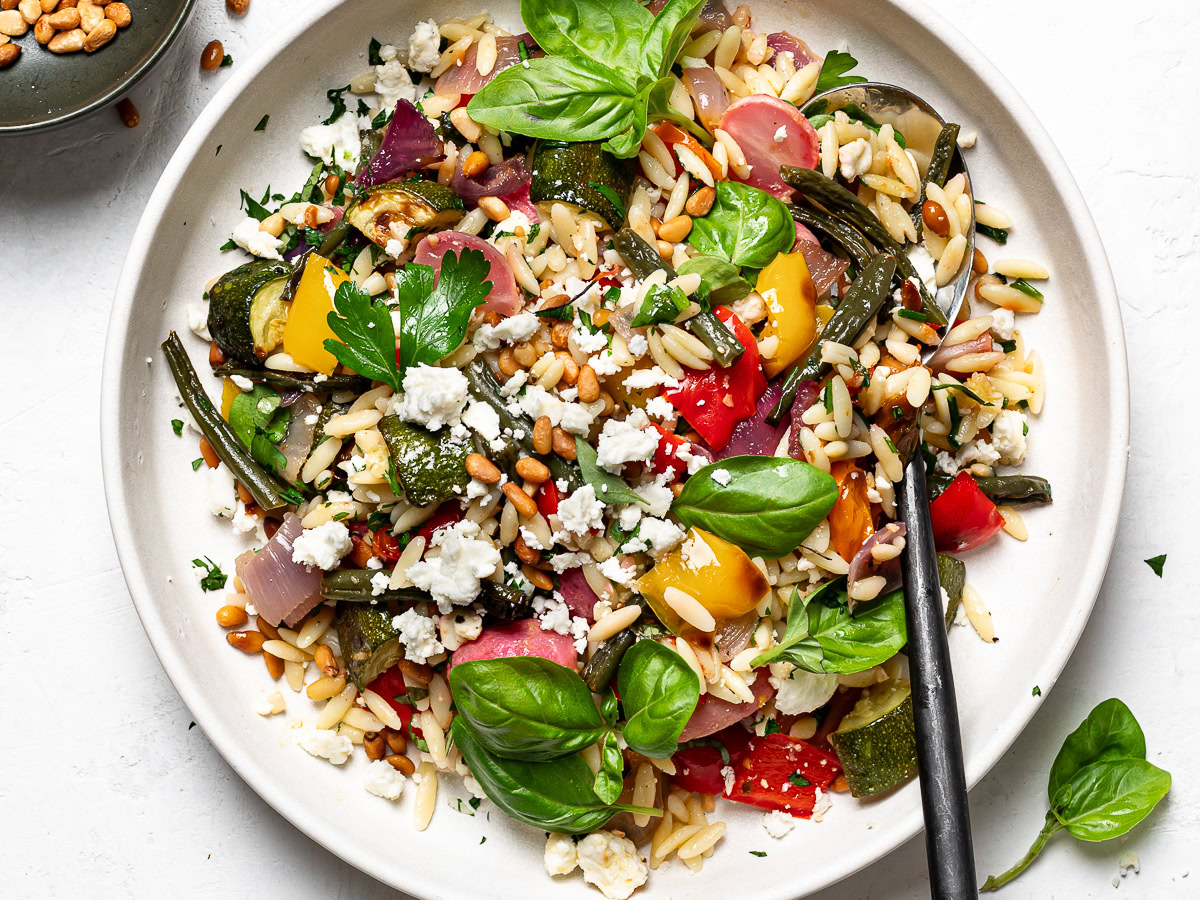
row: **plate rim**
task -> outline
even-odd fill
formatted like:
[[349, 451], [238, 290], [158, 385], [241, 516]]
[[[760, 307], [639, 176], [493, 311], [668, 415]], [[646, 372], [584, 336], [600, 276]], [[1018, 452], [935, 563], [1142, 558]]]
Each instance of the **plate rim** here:
[[128, 73], [103, 92], [97, 99], [78, 109], [51, 117], [16, 125], [7, 125], [0, 123], [0, 137], [48, 131], [74, 123], [106, 107], [133, 88], [163, 57], [175, 42], [194, 11], [196, 0], [185, 0], [183, 8], [172, 24], [143, 63]]
[[[120, 454], [121, 426], [113, 414], [118, 407], [134, 293], [158, 225], [179, 182], [228, 108], [238, 99], [247, 85], [311, 24], [354, 0], [340, 0], [327, 4], [313, 4], [281, 30], [218, 90], [185, 134], [160, 177], [143, 212], [121, 270], [110, 315], [103, 357], [100, 407], [101, 469], [110, 524], [122, 572], [139, 618], [165, 673], [215, 749], [252, 790], [301, 832], [341, 859], [381, 882], [420, 896], [445, 896], [444, 887], [418, 870], [406, 870], [403, 883], [371, 868], [372, 858], [358, 849], [350, 835], [333, 831], [306, 810], [297, 796], [268, 789], [266, 768], [255, 762], [243, 744], [220, 725], [215, 709], [168, 651], [167, 622], [157, 611], [154, 595], [141, 570], [122, 485]], [[1095, 297], [1106, 348], [1111, 443], [1105, 462], [1108, 478], [1096, 512], [1097, 535], [1079, 580], [1080, 603], [1037, 670], [1030, 673], [1042, 689], [1041, 698], [1028, 697], [998, 726], [995, 739], [969, 762], [965, 777], [972, 789], [1012, 747], [1039, 709], [1073, 654], [1095, 606], [1115, 541], [1127, 472], [1130, 423], [1130, 393], [1126, 342], [1115, 282], [1101, 236], [1076, 180], [1040, 120], [1000, 70], [948, 20], [919, 0], [879, 0], [913, 19], [921, 28], [939, 37], [995, 94], [1002, 107], [1027, 130], [1039, 159], [1054, 179], [1085, 255], [1082, 262], [1097, 290]], [[923, 829], [920, 804], [910, 814], [894, 822], [886, 841], [864, 843], [860, 852], [849, 847], [838, 870], [824, 884], [808, 886], [799, 895], [784, 882], [757, 888], [762, 900], [786, 900], [830, 887], [888, 855]]]

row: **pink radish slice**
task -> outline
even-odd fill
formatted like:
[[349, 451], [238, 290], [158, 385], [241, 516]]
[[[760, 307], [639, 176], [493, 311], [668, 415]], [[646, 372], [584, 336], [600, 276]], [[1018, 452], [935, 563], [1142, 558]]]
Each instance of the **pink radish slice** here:
[[756, 701], [738, 704], [717, 698], [707, 693], [700, 697], [696, 708], [680, 736], [681, 742], [711, 735], [751, 715], [775, 694], [775, 690], [769, 682], [767, 668], [758, 669], [757, 677], [750, 687]]
[[477, 639], [465, 644], [453, 653], [450, 667], [472, 660], [532, 656], [545, 658], [571, 669], [576, 668], [577, 656], [572, 638], [549, 631], [542, 631], [538, 619], [530, 618], [486, 627]]
[[474, 235], [453, 231], [443, 231], [422, 239], [416, 249], [413, 262], [434, 267], [435, 277], [440, 274], [442, 257], [452, 249], [458, 255], [465, 249], [477, 249], [483, 254], [491, 266], [487, 278], [493, 286], [483, 307], [483, 311], [494, 311], [503, 316], [512, 315], [520, 310], [522, 301], [509, 264], [502, 254], [486, 241]]
[[782, 199], [789, 199], [793, 189], [785, 184], [780, 175], [781, 165], [813, 169], [818, 161], [818, 138], [807, 118], [793, 105], [774, 97], [755, 94], [737, 101], [726, 110], [721, 119], [721, 128], [730, 134], [738, 144], [752, 169], [744, 182]]

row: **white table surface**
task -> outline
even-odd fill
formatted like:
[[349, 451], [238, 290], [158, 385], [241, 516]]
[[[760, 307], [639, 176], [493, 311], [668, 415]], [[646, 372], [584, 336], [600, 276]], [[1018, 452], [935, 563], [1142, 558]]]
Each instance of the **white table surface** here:
[[[159, 666], [131, 605], [112, 545], [100, 477], [97, 416], [103, 340], [114, 286], [132, 233], [153, 186], [180, 138], [228, 73], [200, 73], [199, 48], [215, 37], [240, 61], [251, 55], [297, 0], [255, 0], [245, 19], [230, 19], [219, 0], [200, 0], [195, 15], [163, 63], [132, 92], [143, 122], [129, 131], [111, 110], [50, 135], [0, 140], [0, 362], [8, 390], [0, 447], [0, 671], [5, 725], [0, 733], [0, 846], [6, 897], [52, 897], [238, 896], [383, 898], [400, 896], [332, 856], [272, 811], [224, 763], [192, 720]], [[1091, 621], [1061, 680], [1018, 743], [970, 795], [979, 875], [1004, 869], [1022, 855], [1042, 823], [1048, 767], [1062, 739], [1099, 700], [1116, 695], [1128, 702], [1147, 732], [1150, 760], [1173, 772], [1175, 787], [1158, 809], [1126, 839], [1090, 846], [1059, 834], [1035, 865], [1001, 896], [1013, 898], [1200, 897], [1200, 768], [1196, 650], [1200, 611], [1195, 592], [1192, 503], [1200, 491], [1200, 475], [1191, 459], [1197, 436], [1194, 348], [1200, 275], [1200, 179], [1196, 174], [1200, 22], [1187, 0], [1008, 0], [933, 0], [1008, 76], [1049, 129], [1084, 191], [1112, 259], [1130, 349], [1134, 433], [1122, 523], [1112, 564]], [[860, 874], [818, 895], [823, 900], [926, 897], [924, 847], [919, 837]], [[1112, 885], [1123, 852], [1139, 855], [1142, 871]], [[1161, 582], [1142, 561], [1161, 552], [1170, 555]]]

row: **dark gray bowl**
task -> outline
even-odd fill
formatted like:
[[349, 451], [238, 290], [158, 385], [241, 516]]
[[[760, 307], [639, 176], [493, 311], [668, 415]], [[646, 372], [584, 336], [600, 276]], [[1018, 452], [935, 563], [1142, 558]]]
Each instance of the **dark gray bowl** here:
[[132, 13], [132, 24], [120, 31], [110, 43], [94, 53], [54, 54], [34, 40], [32, 28], [23, 36], [12, 40], [23, 48], [21, 56], [14, 64], [0, 72], [0, 135], [52, 128], [80, 118], [117, 100], [143, 76], [165, 52], [179, 33], [196, 0], [125, 0]]

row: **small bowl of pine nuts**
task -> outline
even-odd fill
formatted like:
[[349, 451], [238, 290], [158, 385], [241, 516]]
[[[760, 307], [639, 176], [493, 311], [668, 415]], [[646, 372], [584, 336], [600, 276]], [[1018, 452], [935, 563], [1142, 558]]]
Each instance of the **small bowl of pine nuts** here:
[[[165, 53], [191, 12], [196, 0], [0, 0], [0, 134], [38, 130], [64, 124], [108, 105], [122, 97]], [[127, 125], [139, 117], [126, 103], [120, 114]]]

